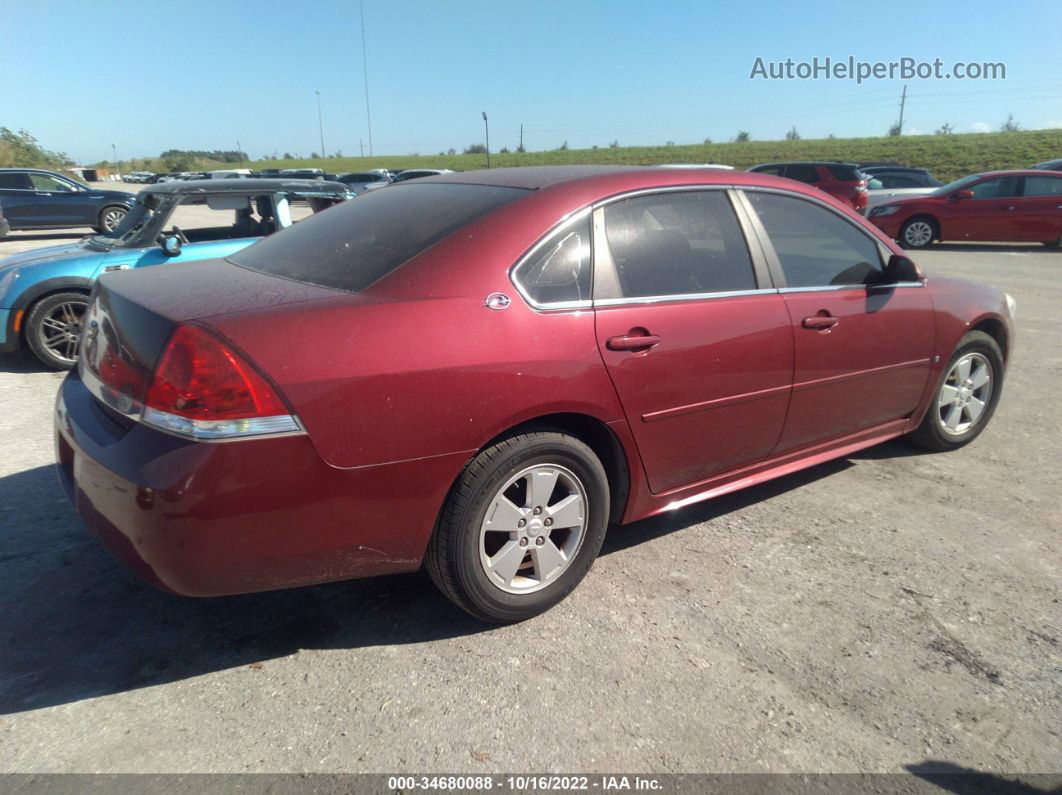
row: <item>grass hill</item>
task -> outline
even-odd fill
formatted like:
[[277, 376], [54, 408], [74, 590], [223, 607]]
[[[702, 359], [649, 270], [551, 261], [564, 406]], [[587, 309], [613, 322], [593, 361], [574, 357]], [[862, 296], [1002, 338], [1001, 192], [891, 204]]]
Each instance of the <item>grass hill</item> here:
[[[491, 154], [491, 167], [567, 164], [612, 164], [645, 165], [668, 163], [721, 163], [744, 169], [759, 163], [781, 160], [889, 161], [929, 169], [937, 179], [947, 182], [967, 174], [990, 170], [1026, 167], [1040, 161], [1062, 157], [1062, 129], [973, 134], [829, 139], [659, 146], [655, 147], [616, 147]], [[457, 170], [471, 170], [486, 167], [486, 158], [484, 154], [424, 155], [331, 158], [254, 161], [218, 167], [279, 168], [318, 167], [332, 173], [380, 168], [447, 168]]]

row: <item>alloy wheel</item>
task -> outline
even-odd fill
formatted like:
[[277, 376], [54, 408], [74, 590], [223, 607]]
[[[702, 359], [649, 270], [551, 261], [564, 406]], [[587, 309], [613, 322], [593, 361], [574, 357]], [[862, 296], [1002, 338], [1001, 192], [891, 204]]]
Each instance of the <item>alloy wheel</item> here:
[[990, 401], [993, 387], [992, 367], [988, 359], [980, 353], [968, 353], [954, 363], [939, 392], [937, 404], [938, 414], [943, 432], [953, 436], [958, 436], [966, 433], [978, 423]]
[[503, 591], [514, 594], [529, 594], [540, 590], [556, 580], [570, 565], [578, 553], [586, 533], [588, 518], [588, 499], [586, 489], [572, 470], [554, 464], [536, 464], [522, 470], [507, 480], [490, 502], [480, 529], [479, 550], [480, 563], [490, 582]]
[[43, 346], [62, 362], [72, 363], [76, 361], [80, 339], [82, 319], [87, 306], [85, 302], [68, 301], [55, 306], [41, 322], [38, 333], [39, 339]]
[[909, 245], [913, 247], [921, 247], [926, 245], [932, 240], [933, 234], [933, 230], [929, 222], [917, 220], [908, 224], [904, 232], [904, 241]]
[[126, 215], [126, 211], [118, 208], [110, 208], [104, 212], [102, 219], [102, 224], [106, 232], [112, 232], [119, 225]]

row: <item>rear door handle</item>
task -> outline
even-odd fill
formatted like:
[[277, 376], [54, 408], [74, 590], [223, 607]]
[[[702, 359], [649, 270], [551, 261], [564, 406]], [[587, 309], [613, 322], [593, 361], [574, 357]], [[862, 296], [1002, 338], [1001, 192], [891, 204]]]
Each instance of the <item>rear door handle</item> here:
[[625, 335], [608, 338], [606, 342], [606, 347], [611, 350], [618, 351], [635, 351], [647, 349], [659, 344], [660, 340], [659, 336], [648, 334], [643, 335]]
[[802, 326], [809, 329], [825, 330], [829, 329], [838, 324], [839, 319], [829, 315], [817, 315], [805, 318], [802, 320]]

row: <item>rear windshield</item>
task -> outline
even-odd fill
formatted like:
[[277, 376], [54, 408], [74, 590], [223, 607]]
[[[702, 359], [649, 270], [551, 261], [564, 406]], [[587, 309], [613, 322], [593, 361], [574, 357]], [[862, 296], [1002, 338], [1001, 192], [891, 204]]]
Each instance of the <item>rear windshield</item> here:
[[836, 164], [825, 164], [835, 179], [842, 181], [857, 181], [864, 178], [863, 174], [856, 168], [850, 165]]
[[412, 184], [386, 187], [369, 192], [301, 221], [292, 227], [262, 240], [230, 257], [232, 263], [260, 272], [326, 287], [356, 292], [364, 289], [453, 232], [499, 207], [529, 194], [529, 190], [518, 188], [440, 183]]

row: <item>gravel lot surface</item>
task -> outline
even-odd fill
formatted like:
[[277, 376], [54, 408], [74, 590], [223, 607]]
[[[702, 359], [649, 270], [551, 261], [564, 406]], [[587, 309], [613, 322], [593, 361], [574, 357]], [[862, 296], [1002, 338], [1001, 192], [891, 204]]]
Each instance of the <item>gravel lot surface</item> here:
[[[574, 595], [550, 613], [519, 626], [486, 629], [450, 606], [420, 574], [234, 598], [188, 601], [156, 592], [127, 573], [86, 533], [61, 494], [52, 470], [51, 406], [61, 375], [41, 370], [28, 356], [0, 358], [0, 771], [512, 771], [898, 771], [909, 765], [944, 763], [999, 772], [1058, 772], [1062, 760], [1059, 453], [1062, 382], [1062, 255], [1039, 247], [941, 246], [917, 256], [931, 274], [962, 275], [1003, 286], [1017, 298], [1020, 335], [999, 411], [980, 440], [956, 453], [929, 456], [896, 442], [702, 505], [610, 532], [602, 556]], [[17, 234], [0, 243], [0, 255], [76, 237], [85, 233]]]

